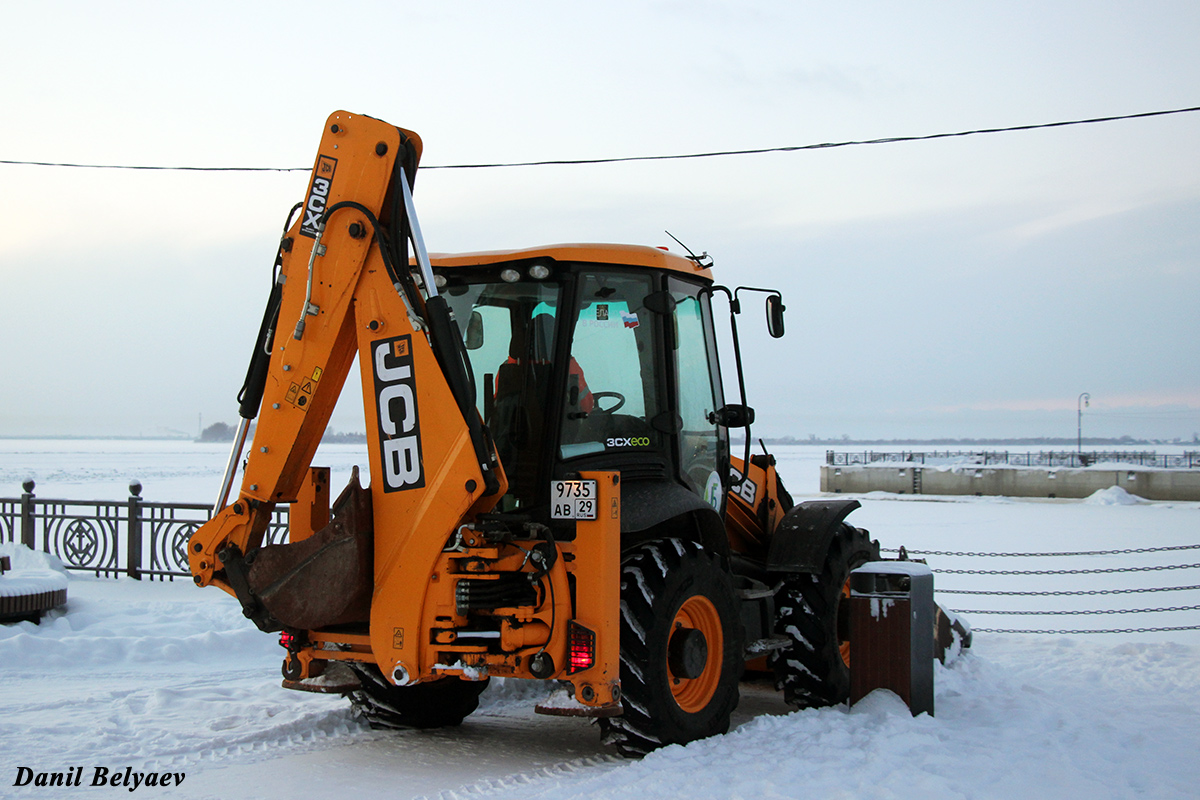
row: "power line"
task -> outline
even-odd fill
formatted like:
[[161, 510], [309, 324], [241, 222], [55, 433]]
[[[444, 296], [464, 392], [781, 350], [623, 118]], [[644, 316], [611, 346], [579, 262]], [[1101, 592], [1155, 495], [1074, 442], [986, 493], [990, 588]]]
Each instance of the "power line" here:
[[5, 160], [0, 159], [0, 164], [34, 166], [129, 170], [168, 171], [221, 172], [283, 172], [310, 171], [311, 167], [282, 168], [270, 167], [207, 167], [185, 166], [129, 165], [113, 165], [55, 162]]
[[[839, 148], [843, 147], [925, 141], [985, 134], [1007, 133], [1173, 115], [1200, 111], [1200, 106], [1184, 108], [1074, 120], [908, 136], [897, 136], [863, 140], [853, 140], [778, 147], [722, 150], [680, 154], [506, 162], [434, 165], [424, 166], [420, 169], [475, 169], [603, 164], [646, 161], [676, 160], [791, 152]], [[308, 172], [312, 167], [213, 167], [94, 164], [0, 159], [0, 164], [31, 166], [134, 170], [214, 172]]]
[[853, 146], [923, 141], [983, 134], [1001, 133], [1099, 123], [1176, 114], [1200, 111], [1200, 106], [1170, 110], [1057, 122], [911, 136], [888, 137], [868, 140], [856, 140], [767, 148], [714, 151], [686, 154], [620, 157], [571, 160], [554, 160], [481, 164], [445, 165], [426, 167], [430, 169], [460, 169], [614, 163], [625, 162], [688, 159], [825, 149]]

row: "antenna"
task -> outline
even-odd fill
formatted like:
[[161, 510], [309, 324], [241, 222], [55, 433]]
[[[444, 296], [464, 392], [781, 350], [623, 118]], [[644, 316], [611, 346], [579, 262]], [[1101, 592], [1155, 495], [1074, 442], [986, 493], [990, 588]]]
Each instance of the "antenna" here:
[[698, 266], [707, 268], [712, 266], [713, 260], [705, 250], [699, 257], [679, 239], [668, 231], [663, 231], [681, 246], [689, 254], [689, 258], [695, 262]]

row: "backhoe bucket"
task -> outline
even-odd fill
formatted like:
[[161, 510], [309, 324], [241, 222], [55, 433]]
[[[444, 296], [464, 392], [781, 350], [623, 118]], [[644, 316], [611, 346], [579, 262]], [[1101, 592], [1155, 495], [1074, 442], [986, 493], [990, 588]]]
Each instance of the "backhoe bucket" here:
[[349, 483], [333, 505], [331, 522], [318, 532], [299, 542], [266, 546], [257, 552], [248, 574], [249, 587], [273, 617], [286, 627], [309, 630], [342, 624], [368, 621], [373, 587], [373, 518], [370, 492], [360, 485], [356, 468]]

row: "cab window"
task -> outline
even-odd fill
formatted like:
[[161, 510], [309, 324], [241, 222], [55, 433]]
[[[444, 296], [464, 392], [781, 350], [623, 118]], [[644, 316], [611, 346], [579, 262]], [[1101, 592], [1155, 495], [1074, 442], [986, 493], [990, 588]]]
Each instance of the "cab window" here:
[[647, 450], [661, 446], [661, 435], [650, 423], [659, 412], [658, 389], [660, 372], [655, 353], [653, 315], [643, 304], [652, 287], [649, 276], [583, 273], [579, 280], [563, 420], [561, 455], [564, 459], [590, 454]]
[[712, 340], [711, 309], [707, 295], [702, 294], [699, 287], [671, 277], [669, 285], [674, 302], [674, 379], [682, 428], [678, 440], [680, 473], [688, 487], [720, 512], [725, 493], [720, 473], [724, 448], [717, 426], [709, 417], [717, 408], [721, 391], [714, 357], [715, 344]]

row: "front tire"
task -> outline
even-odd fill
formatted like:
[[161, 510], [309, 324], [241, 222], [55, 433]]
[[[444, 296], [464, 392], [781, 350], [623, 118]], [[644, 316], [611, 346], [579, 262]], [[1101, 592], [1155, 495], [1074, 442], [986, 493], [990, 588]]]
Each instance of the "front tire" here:
[[346, 693], [356, 713], [366, 719], [373, 729], [400, 729], [409, 728], [426, 729], [458, 725], [478, 707], [478, 698], [488, 685], [488, 681], [466, 681], [454, 676], [402, 687], [388, 683], [375, 664], [352, 664], [353, 668], [361, 683], [361, 687]]
[[715, 556], [694, 542], [676, 539], [647, 542], [634, 550], [623, 560], [621, 592], [621, 675], [623, 716], [600, 719], [605, 744], [613, 744], [624, 757], [639, 757], [660, 746], [688, 742], [728, 731], [730, 715], [739, 700], [738, 684], [743, 664], [743, 634], [731, 577]]
[[786, 703], [800, 708], [836, 705], [848, 700], [850, 685], [850, 646], [848, 632], [848, 589], [850, 572], [863, 564], [880, 559], [878, 542], [870, 541], [867, 531], [842, 523], [831, 541], [821, 573], [796, 575], [786, 581], [777, 599], [776, 634], [787, 638], [790, 644], [772, 656], [777, 688], [783, 690]]

